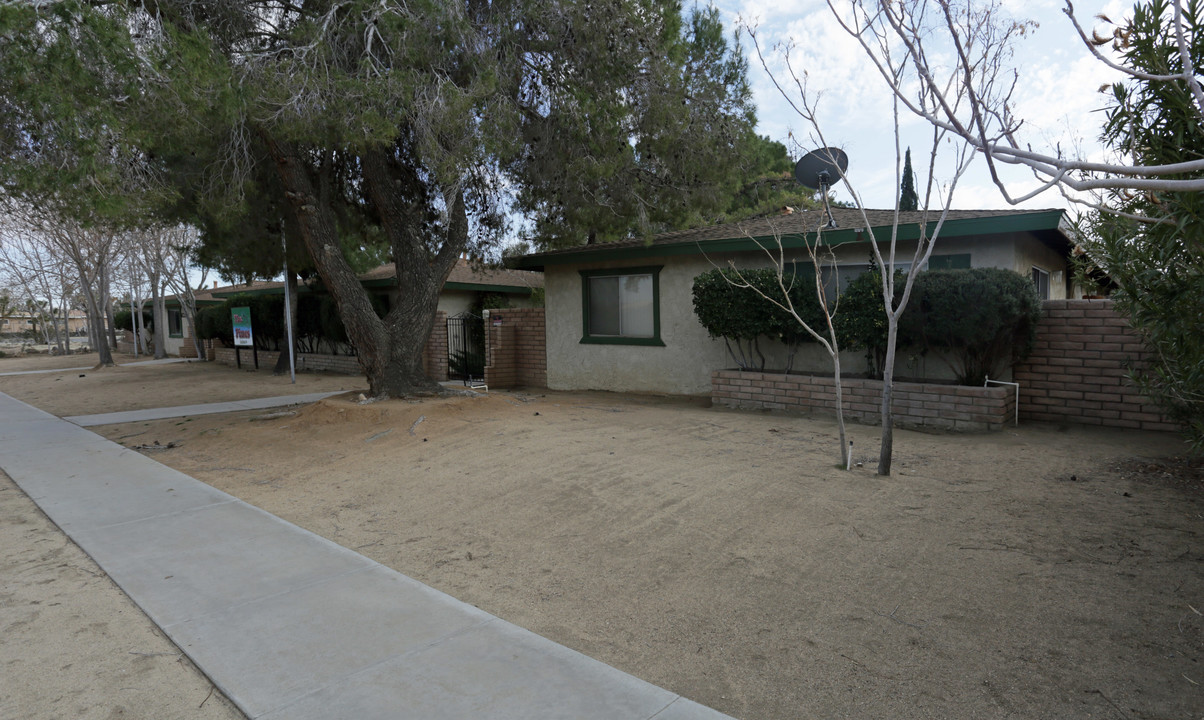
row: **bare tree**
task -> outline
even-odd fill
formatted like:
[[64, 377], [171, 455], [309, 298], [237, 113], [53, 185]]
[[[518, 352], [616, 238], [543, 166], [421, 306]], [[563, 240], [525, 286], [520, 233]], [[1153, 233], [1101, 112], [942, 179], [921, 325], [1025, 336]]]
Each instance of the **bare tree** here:
[[817, 223], [813, 241], [805, 241], [805, 248], [813, 270], [813, 289], [824, 319], [822, 327], [812, 318], [804, 318], [802, 309], [795, 304], [793, 291], [796, 283], [808, 281], [787, 270], [787, 254], [782, 241], [782, 234], [775, 229], [773, 235], [775, 244], [769, 247], [749, 236], [763, 251], [770, 262], [777, 282], [776, 289], [768, 291], [748, 278], [747, 273], [730, 260], [723, 276], [732, 286], [749, 290], [789, 314], [799, 326], [823, 348], [832, 362], [834, 377], [835, 407], [842, 467], [850, 467], [851, 459], [843, 411], [843, 398], [840, 347], [835, 321], [839, 304], [838, 293], [829, 292], [829, 279], [835, 276], [833, 272], [825, 273], [825, 268], [835, 269], [835, 257], [830, 247], [823, 245], [823, 234], [828, 218], [826, 213], [814, 211]]
[[21, 230], [30, 241], [39, 245], [41, 251], [58, 256], [74, 270], [93, 334], [92, 340], [99, 355], [98, 366], [113, 366], [112, 347], [117, 344], [113, 324], [110, 283], [113, 275], [112, 266], [118, 256], [120, 247], [119, 235], [99, 228], [86, 228], [75, 222], [65, 220], [50, 212], [39, 210], [9, 202], [5, 209], [11, 224]]
[[[909, 301], [916, 277], [927, 265], [951, 205], [956, 186], [974, 158], [971, 145], [964, 142], [946, 143], [957, 135], [935, 125], [929, 148], [925, 191], [919, 207], [918, 236], [901, 289], [896, 287], [895, 271], [900, 265], [899, 230], [900, 226], [899, 193], [895, 194], [894, 215], [889, 238], [877, 237], [862, 200], [846, 173], [840, 171], [840, 182], [849, 193], [864, 222], [874, 263], [881, 277], [882, 302], [888, 323], [881, 403], [881, 439], [877, 474], [889, 476], [893, 459], [893, 380], [899, 321]], [[956, 79], [962, 72], [972, 72], [986, 86], [993, 86], [1007, 45], [991, 44], [972, 46], [963, 56], [976, 53], [968, 68], [951, 69], [943, 80], [933, 79], [931, 67], [918, 67], [894, 56], [894, 41], [875, 24], [877, 16], [859, 2], [853, 4], [853, 20], [839, 20], [862, 44], [878, 53], [878, 66], [892, 88], [914, 88], [918, 98], [909, 101], [921, 104], [931, 102], [931, 84], [910, 82], [916, 73], [926, 73], [933, 84], [945, 89], [956, 87]], [[783, 83], [771, 72], [754, 28], [745, 26], [762, 66], [788, 104], [807, 125], [820, 147], [829, 147], [816, 114], [816, 94], [808, 90], [805, 73], [797, 72], [791, 57], [792, 45], [780, 46], [787, 78]], [[898, 13], [917, 34], [924, 33], [926, 4], [921, 0], [907, 0], [879, 9], [880, 14]], [[900, 135], [899, 104], [904, 101], [896, 97], [893, 107], [896, 188], [902, 187], [903, 157]], [[965, 112], [973, 107], [951, 92], [945, 100], [951, 113]], [[939, 162], [946, 165], [947, 178], [942, 185], [937, 182]], [[968, 13], [964, 18], [967, 23], [984, 23], [990, 19]], [[836, 158], [829, 155], [829, 165], [839, 170]], [[880, 243], [887, 247], [884, 255]]]
[[[192, 263], [192, 256], [200, 241], [197, 229], [190, 226], [180, 225], [173, 227], [160, 229], [160, 236], [165, 249], [165, 258], [162, 270], [166, 286], [175, 296], [180, 305], [182, 315], [192, 330], [191, 334], [198, 360], [206, 360], [197, 329], [197, 309], [196, 290], [204, 288], [208, 272], [207, 268], [196, 268]], [[192, 283], [192, 276], [194, 269], [199, 269], [200, 273], [196, 289]]]
[[[1098, 206], [1094, 199], [1066, 191], [1126, 190], [1144, 192], [1204, 190], [1204, 159], [1166, 164], [1139, 165], [1122, 157], [1113, 162], [1099, 162], [1071, 156], [1058, 147], [1038, 151], [1021, 139], [1024, 121], [1013, 114], [1013, 97], [1020, 74], [1010, 66], [1012, 43], [1033, 28], [1033, 23], [1009, 19], [995, 0], [974, 4], [967, 0], [928, 3], [921, 0], [859, 0], [839, 6], [829, 0], [829, 6], [839, 23], [862, 47], [901, 105], [948, 136], [956, 136], [984, 157], [993, 181], [1008, 202], [1016, 205], [1055, 187], [1072, 201]], [[1192, 57], [1190, 19], [1183, 0], [1169, 0], [1182, 73], [1153, 74], [1125, 66], [1104, 54], [1102, 47], [1124, 43], [1125, 28], [1116, 26], [1110, 34], [1086, 33], [1068, 0], [1063, 10], [1080, 41], [1096, 60], [1129, 79], [1182, 84], [1190, 90], [1197, 122], [1204, 120], [1204, 88], [1195, 70], [1199, 60]], [[1038, 181], [1032, 187], [1013, 192], [999, 172], [1005, 166], [1028, 168]]]
[[[172, 279], [182, 272], [186, 279], [188, 264], [187, 251], [181, 252], [178, 245], [183, 241], [187, 248], [189, 244], [182, 229], [159, 226], [152, 226], [128, 234], [129, 244], [128, 252], [134, 267], [130, 269], [144, 277], [149, 287], [152, 305], [154, 358], [159, 359], [166, 357], [166, 331], [168, 323], [166, 304], [166, 296], [168, 288], [180, 286]], [[193, 298], [193, 314], [195, 314], [195, 298]], [[138, 316], [140, 323], [141, 309], [140, 303]], [[187, 288], [187, 280], [182, 285]]]
[[29, 309], [44, 337], [45, 342], [56, 347], [59, 353], [70, 354], [70, 337], [69, 320], [73, 297], [78, 289], [72, 270], [62, 257], [42, 245], [37, 239], [10, 226], [8, 235], [0, 238], [0, 275], [7, 279], [6, 284], [16, 290], [15, 297]]

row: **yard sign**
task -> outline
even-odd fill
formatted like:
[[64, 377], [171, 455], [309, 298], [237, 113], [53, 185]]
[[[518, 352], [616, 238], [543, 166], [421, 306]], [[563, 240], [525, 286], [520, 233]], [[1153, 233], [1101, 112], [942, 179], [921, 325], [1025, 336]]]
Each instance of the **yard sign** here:
[[245, 346], [253, 347], [251, 316], [249, 307], [237, 307], [231, 309], [234, 340], [235, 347]]

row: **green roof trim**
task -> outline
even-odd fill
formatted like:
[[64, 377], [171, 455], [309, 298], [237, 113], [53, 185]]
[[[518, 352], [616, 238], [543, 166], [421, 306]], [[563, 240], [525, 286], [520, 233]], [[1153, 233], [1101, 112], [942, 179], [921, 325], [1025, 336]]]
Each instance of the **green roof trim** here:
[[487, 284], [456, 282], [449, 281], [444, 284], [444, 290], [457, 290], [466, 291], [489, 292], [522, 295], [531, 295], [532, 288], [525, 286], [519, 286], [496, 284]]
[[[604, 244], [585, 246], [571, 250], [552, 251], [519, 257], [514, 260], [513, 267], [520, 269], [540, 270], [550, 265], [563, 265], [612, 261], [625, 261], [651, 257], [716, 253], [758, 251], [766, 244], [773, 246], [778, 242], [773, 235], [702, 240], [673, 240], [653, 241], [640, 245], [625, 243], [620, 247], [609, 247]], [[1064, 212], [1059, 209], [1042, 212], [1028, 212], [1016, 214], [946, 220], [941, 230], [941, 237], [961, 237], [1025, 232], [1060, 231]], [[832, 247], [855, 242], [869, 242], [870, 235], [862, 228], [834, 228], [823, 232], [824, 245]], [[781, 239], [783, 249], [804, 248], [815, 242], [816, 232], [784, 234]], [[897, 238], [903, 242], [920, 238], [919, 224], [899, 224]], [[879, 242], [889, 241], [891, 225], [878, 225], [873, 228]], [[937, 227], [935, 220], [927, 223], [926, 232], [930, 235]]]

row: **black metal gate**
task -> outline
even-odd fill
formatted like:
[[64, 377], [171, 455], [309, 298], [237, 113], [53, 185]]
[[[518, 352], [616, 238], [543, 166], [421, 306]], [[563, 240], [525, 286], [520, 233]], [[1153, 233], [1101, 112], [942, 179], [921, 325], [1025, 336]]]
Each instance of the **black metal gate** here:
[[467, 312], [447, 318], [448, 352], [448, 370], [449, 378], [463, 380], [468, 383], [473, 380], [483, 379], [486, 360], [484, 319]]

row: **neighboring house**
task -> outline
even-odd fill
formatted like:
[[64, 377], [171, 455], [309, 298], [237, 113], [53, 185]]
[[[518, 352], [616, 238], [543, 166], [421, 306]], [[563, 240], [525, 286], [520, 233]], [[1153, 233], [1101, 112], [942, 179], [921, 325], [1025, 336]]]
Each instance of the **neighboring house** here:
[[[11, 311], [7, 314], [0, 316], [0, 334], [18, 333], [27, 330], [37, 330], [37, 322], [33, 315], [24, 311]], [[85, 332], [87, 327], [87, 316], [83, 311], [73, 309], [68, 312], [68, 331], [73, 334], [81, 334]]]
[[[533, 290], [542, 287], [543, 276], [537, 272], [507, 269], [475, 268], [466, 260], [461, 259], [451, 271], [440, 295], [438, 308], [450, 317], [477, 308], [487, 295], [503, 295], [509, 308], [531, 306]], [[256, 281], [246, 284], [210, 288], [197, 291], [196, 297], [198, 308], [220, 304], [228, 298], [241, 294], [284, 294], [284, 282]], [[192, 330], [175, 295], [167, 298], [168, 326], [166, 350], [169, 355], [192, 355]], [[395, 267], [387, 263], [359, 276], [365, 288], [395, 296], [399, 292], [394, 281]], [[297, 290], [299, 294], [322, 292], [315, 287], [302, 283]]]
[[[717, 266], [764, 267], [773, 263], [764, 248], [776, 256], [779, 238], [788, 263], [810, 268], [806, 244], [815, 244], [815, 229], [827, 219], [819, 210], [657, 235], [653, 238], [584, 246], [523, 256], [513, 263], [518, 268], [544, 271], [548, 388], [568, 390], [585, 389], [683, 394], [709, 394], [712, 371], [735, 366], [722, 341], [711, 339], [694, 314], [692, 299], [693, 278]], [[1067, 262], [1072, 246], [1069, 227], [1061, 210], [961, 210], [949, 212], [928, 265], [932, 268], [1000, 267], [1032, 277], [1043, 299], [1066, 299], [1070, 283]], [[840, 287], [868, 268], [871, 254], [865, 220], [856, 209], [833, 208], [836, 228], [823, 230], [824, 252], [831, 251]], [[907, 271], [917, 241], [920, 213], [901, 213], [895, 266]], [[830, 372], [831, 362], [819, 347], [808, 343], [793, 364], [796, 370]], [[889, 242], [894, 211], [868, 211], [869, 223], [884, 254]], [[926, 359], [901, 358], [900, 375], [939, 377], [947, 370]], [[862, 352], [841, 355], [845, 372], [864, 371]], [[768, 368], [784, 368], [785, 348], [767, 347]]]
[[35, 321], [30, 313], [22, 311], [11, 311], [4, 315], [0, 316], [0, 334], [18, 333], [36, 329]]

